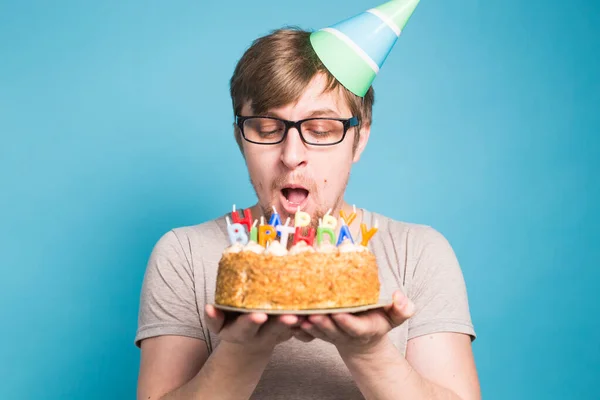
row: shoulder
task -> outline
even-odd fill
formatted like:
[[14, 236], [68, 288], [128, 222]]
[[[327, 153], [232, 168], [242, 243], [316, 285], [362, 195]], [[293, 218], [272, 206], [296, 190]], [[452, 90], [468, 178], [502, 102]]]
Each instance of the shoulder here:
[[401, 240], [406, 246], [416, 250], [420, 250], [432, 245], [437, 245], [448, 246], [448, 241], [444, 235], [435, 228], [429, 225], [395, 219], [376, 212], [368, 212], [367, 224], [370, 226], [377, 224], [378, 228], [378, 234], [384, 237], [388, 237], [395, 242]]
[[376, 213], [366, 213], [366, 223], [369, 227], [374, 225], [376, 220], [379, 228], [372, 242], [372, 250], [381, 256], [382, 262], [389, 262], [398, 266], [400, 275], [404, 277], [407, 284], [414, 279], [421, 277], [427, 278], [434, 274], [439, 274], [442, 269], [447, 273], [455, 274], [460, 273], [460, 267], [454, 251], [448, 239], [437, 229], [429, 225], [403, 221], [395, 219]]
[[221, 218], [216, 218], [196, 224], [183, 226], [175, 227], [163, 233], [154, 245], [153, 252], [166, 256], [183, 256], [190, 257], [202, 249], [218, 249], [222, 250], [227, 244], [227, 237], [226, 226]]
[[199, 240], [208, 241], [216, 239], [221, 239], [227, 235], [226, 226], [223, 218], [216, 218], [198, 224], [174, 228], [170, 231], [174, 237], [181, 241]]

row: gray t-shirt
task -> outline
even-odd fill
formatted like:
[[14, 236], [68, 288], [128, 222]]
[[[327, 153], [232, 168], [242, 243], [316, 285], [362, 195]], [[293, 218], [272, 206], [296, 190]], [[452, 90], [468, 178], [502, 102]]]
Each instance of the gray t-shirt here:
[[[390, 338], [401, 353], [405, 355], [407, 341], [418, 336], [439, 332], [460, 332], [475, 337], [463, 275], [451, 246], [439, 232], [428, 226], [400, 222], [363, 209], [363, 221], [370, 228], [377, 219], [379, 229], [368, 244], [378, 260], [382, 299], [391, 299], [393, 292], [399, 289], [415, 303], [416, 311], [413, 317], [389, 333]], [[225, 217], [194, 226], [177, 228], [168, 232], [157, 242], [149, 259], [142, 289], [138, 326], [135, 343], [138, 347], [144, 338], [162, 335], [184, 335], [205, 341], [210, 354], [219, 343], [218, 337], [208, 329], [204, 319], [204, 304], [213, 304], [218, 263], [223, 251], [229, 245]], [[361, 394], [333, 345], [317, 339], [307, 344], [294, 338], [277, 346], [251, 399], [363, 399]]]

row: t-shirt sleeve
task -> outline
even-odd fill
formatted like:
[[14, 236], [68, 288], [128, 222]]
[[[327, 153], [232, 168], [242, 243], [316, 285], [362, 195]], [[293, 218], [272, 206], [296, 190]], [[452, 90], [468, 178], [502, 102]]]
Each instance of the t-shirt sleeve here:
[[463, 274], [455, 253], [446, 238], [433, 228], [425, 227], [415, 232], [414, 243], [417, 250], [415, 254], [414, 268], [411, 272], [411, 284], [407, 293], [416, 306], [415, 314], [408, 321], [408, 339], [437, 332], [454, 332], [468, 334], [474, 340], [476, 336], [470, 313], [466, 286]]
[[178, 237], [174, 231], [170, 231], [161, 237], [154, 247], [148, 261], [142, 285], [138, 318], [138, 326], [135, 338], [135, 345], [139, 347], [142, 340], [151, 337], [163, 335], [181, 335], [205, 340], [195, 295], [194, 274], [191, 264], [185, 253]]

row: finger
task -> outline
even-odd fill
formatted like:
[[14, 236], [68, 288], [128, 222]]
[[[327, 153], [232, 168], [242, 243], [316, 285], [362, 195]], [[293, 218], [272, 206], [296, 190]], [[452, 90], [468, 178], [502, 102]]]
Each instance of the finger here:
[[291, 331], [292, 326], [297, 323], [298, 319], [295, 315], [282, 315], [281, 316], [275, 317], [270, 318], [268, 322], [261, 327], [258, 334], [262, 336], [279, 336], [283, 333], [287, 331]]
[[208, 326], [210, 330], [216, 333], [220, 332], [223, 326], [225, 319], [225, 314], [221, 311], [215, 308], [214, 306], [207, 304], [205, 307], [205, 314]]
[[241, 315], [231, 326], [231, 329], [237, 331], [237, 333], [245, 337], [250, 337], [255, 336], [261, 327], [267, 320], [267, 315], [263, 313], [250, 313]]
[[255, 323], [257, 324], [261, 324], [265, 323], [268, 319], [268, 315], [264, 313], [257, 313], [253, 312], [248, 314], [250, 320]]
[[391, 305], [384, 307], [384, 308], [393, 327], [399, 326], [408, 319], [414, 315], [415, 307], [413, 302], [405, 295], [400, 291], [395, 291], [393, 295], [393, 302]]
[[309, 321], [304, 321], [306, 322], [302, 323], [300, 328], [306, 333], [315, 338], [316, 338], [329, 342], [331, 341], [328, 337], [313, 324]]
[[297, 318], [297, 322], [290, 326], [293, 328], [299, 328], [303, 322], [307, 320], [308, 319], [304, 316], [296, 316]]
[[370, 327], [371, 323], [369, 323], [370, 316], [361, 317], [346, 313], [341, 313], [332, 315], [332, 318], [340, 330], [349, 336], [353, 338], [357, 338], [364, 337], [370, 334], [372, 330]]
[[305, 332], [299, 328], [295, 328], [294, 330], [293, 328], [293, 336], [297, 339], [303, 342], [307, 343], [315, 339], [314, 336], [311, 335]]
[[338, 338], [343, 334], [346, 334], [338, 328], [330, 317], [326, 315], [313, 315], [309, 317], [309, 320], [312, 324], [332, 341]]
[[299, 319], [296, 315], [281, 315], [280, 317], [279, 315], [279, 320], [284, 324], [288, 326], [292, 326], [298, 323]]

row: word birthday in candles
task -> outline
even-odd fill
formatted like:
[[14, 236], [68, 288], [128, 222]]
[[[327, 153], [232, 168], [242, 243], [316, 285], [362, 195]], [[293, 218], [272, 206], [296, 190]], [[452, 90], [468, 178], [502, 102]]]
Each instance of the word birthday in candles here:
[[[313, 247], [315, 239], [318, 246], [326, 242], [338, 246], [347, 241], [355, 243], [351, 233], [350, 226], [357, 216], [356, 207], [353, 205], [353, 212], [347, 216], [344, 211], [340, 209], [340, 218], [339, 233], [336, 240], [336, 229], [338, 225], [338, 219], [331, 215], [331, 209], [320, 219], [316, 229], [311, 226], [311, 218], [309, 214], [298, 209], [294, 216], [294, 224], [290, 225], [291, 220], [288, 216], [284, 224], [274, 205], [272, 214], [266, 224], [264, 216], [260, 216], [260, 225], [257, 219], [253, 219], [251, 211], [248, 207], [240, 213], [233, 204], [231, 219], [226, 215], [227, 230], [231, 245], [236, 244], [246, 245], [251, 241], [265, 247], [278, 238], [281, 245], [287, 247], [291, 234], [293, 238], [291, 244], [295, 245], [302, 241]], [[373, 236], [378, 230], [378, 225], [376, 220], [374, 226], [368, 229], [365, 223], [360, 223], [360, 245], [366, 247]]]

